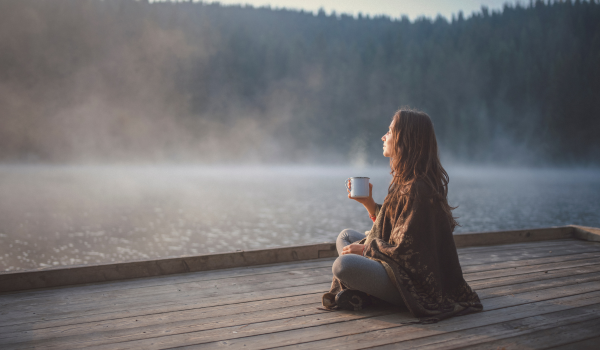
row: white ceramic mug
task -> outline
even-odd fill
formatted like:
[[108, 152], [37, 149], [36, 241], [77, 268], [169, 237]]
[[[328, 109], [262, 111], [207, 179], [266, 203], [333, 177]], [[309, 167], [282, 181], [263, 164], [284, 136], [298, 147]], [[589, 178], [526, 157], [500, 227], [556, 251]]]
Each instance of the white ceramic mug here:
[[346, 187], [348, 190], [348, 181], [351, 181], [350, 192], [350, 196], [353, 198], [364, 198], [369, 197], [369, 183], [370, 177], [351, 177], [346, 180]]

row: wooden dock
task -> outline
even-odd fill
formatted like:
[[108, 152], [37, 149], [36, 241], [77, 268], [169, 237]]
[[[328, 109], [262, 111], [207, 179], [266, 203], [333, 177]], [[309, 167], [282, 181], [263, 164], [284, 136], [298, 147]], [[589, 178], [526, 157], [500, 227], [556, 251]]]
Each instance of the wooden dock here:
[[[270, 264], [219, 269], [218, 259], [204, 256], [204, 262], [217, 269], [172, 274], [182, 268], [193, 271], [194, 256], [180, 259], [188, 259], [182, 266], [165, 271], [152, 262], [0, 274], [0, 349], [166, 349], [166, 348], [202, 348], [266, 349], [266, 348], [363, 349], [600, 349], [600, 230], [575, 226], [456, 236], [464, 277], [483, 300], [484, 312], [448, 319], [436, 324], [406, 324], [414, 320], [407, 311], [386, 305], [365, 309], [359, 312], [320, 310], [320, 296], [330, 288], [332, 257], [318, 258], [323, 255], [336, 255], [326, 248], [331, 244], [221, 255], [222, 268], [241, 264], [251, 265], [272, 259], [279, 262]], [[105, 278], [105, 281], [78, 285], [65, 276], [105, 271], [82, 281]], [[142, 278], [123, 278], [123, 276], [154, 275]], [[506, 243], [507, 237], [518, 243]], [[168, 266], [179, 266], [174, 260]]]

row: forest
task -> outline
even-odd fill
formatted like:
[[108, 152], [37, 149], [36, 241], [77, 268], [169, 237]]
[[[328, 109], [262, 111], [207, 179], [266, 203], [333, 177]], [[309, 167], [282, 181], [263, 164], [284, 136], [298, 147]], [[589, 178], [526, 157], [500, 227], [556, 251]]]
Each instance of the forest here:
[[433, 119], [443, 161], [465, 164], [498, 164], [516, 166], [596, 166], [600, 164], [600, 1], [534, 1], [525, 5], [509, 4], [493, 12], [484, 7], [474, 14], [418, 19], [359, 16], [320, 13], [196, 2], [156, 2], [125, 0], [0, 0], [0, 162], [21, 163], [167, 162], [172, 163], [385, 164], [380, 140], [397, 108], [407, 106], [425, 111]]

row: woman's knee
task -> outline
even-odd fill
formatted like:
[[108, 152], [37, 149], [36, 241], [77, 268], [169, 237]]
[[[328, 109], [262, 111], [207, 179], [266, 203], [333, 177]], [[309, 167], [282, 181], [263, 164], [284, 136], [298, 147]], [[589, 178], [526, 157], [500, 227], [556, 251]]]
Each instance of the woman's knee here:
[[364, 257], [352, 254], [346, 254], [338, 257], [334, 262], [332, 268], [332, 272], [335, 277], [343, 281], [348, 281], [351, 277], [351, 276], [356, 274], [361, 265], [360, 259]]
[[359, 232], [348, 228], [341, 231], [336, 240], [336, 242], [341, 243], [350, 244], [354, 242], [359, 241], [365, 237], [365, 235]]
[[347, 240], [348, 240], [350, 236], [350, 232], [354, 230], [347, 228], [339, 232], [338, 239]]
[[351, 238], [351, 232], [354, 230], [349, 229], [345, 229], [341, 231], [336, 240], [336, 248], [338, 252], [340, 256], [343, 250], [343, 247], [352, 243]]

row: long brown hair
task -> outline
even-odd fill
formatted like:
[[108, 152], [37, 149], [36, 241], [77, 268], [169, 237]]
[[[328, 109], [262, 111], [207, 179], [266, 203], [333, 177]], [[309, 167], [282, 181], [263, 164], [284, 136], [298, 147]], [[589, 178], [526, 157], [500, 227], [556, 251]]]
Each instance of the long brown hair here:
[[[458, 224], [453, 216], [451, 211], [456, 208], [449, 205], [447, 200], [449, 176], [441, 164], [439, 159], [438, 148], [433, 124], [429, 116], [423, 112], [407, 108], [403, 108], [394, 113], [392, 127], [392, 154], [390, 158], [390, 163], [392, 179], [389, 190], [389, 203], [394, 205], [387, 205], [388, 216], [393, 217], [397, 205], [403, 205], [403, 212], [407, 212], [407, 210], [418, 196], [431, 196], [439, 202], [453, 231]], [[425, 193], [420, 193], [415, 184], [418, 179], [429, 188]]]

